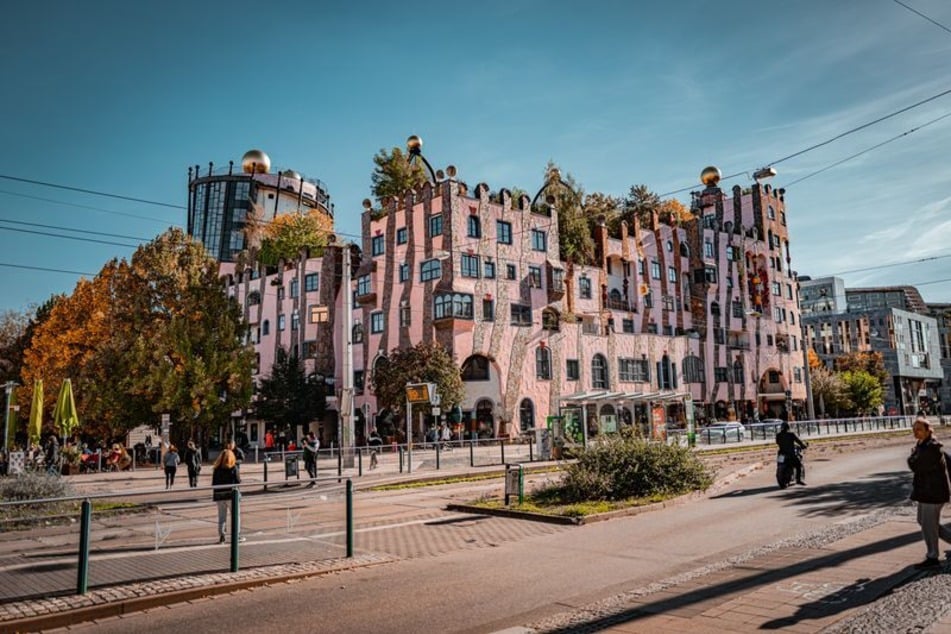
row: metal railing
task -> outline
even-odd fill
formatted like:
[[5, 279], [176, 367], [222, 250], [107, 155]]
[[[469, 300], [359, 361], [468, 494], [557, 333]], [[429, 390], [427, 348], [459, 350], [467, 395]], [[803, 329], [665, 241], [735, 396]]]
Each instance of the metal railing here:
[[[828, 436], [855, 433], [910, 429], [915, 416], [888, 416], [886, 417], [867, 417], [824, 419], [801, 421], [789, 421], [790, 430], [802, 437]], [[774, 440], [775, 434], [779, 431], [781, 423], [772, 422], [762, 423], [728, 424], [721, 427], [700, 427], [695, 430], [696, 444], [719, 444]], [[668, 430], [668, 440], [676, 442], [688, 442], [686, 430]], [[936, 417], [932, 417], [935, 424], [939, 422]]]

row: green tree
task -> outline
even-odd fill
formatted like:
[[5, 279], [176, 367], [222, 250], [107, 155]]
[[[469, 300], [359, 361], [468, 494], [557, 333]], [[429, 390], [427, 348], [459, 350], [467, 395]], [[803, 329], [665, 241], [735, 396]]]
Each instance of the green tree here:
[[839, 374], [852, 410], [859, 415], [866, 415], [875, 411], [884, 401], [884, 391], [879, 379], [868, 372], [861, 370], [847, 370]]
[[307, 374], [303, 363], [295, 352], [289, 353], [282, 347], [277, 349], [277, 354], [269, 376], [260, 381], [255, 409], [258, 418], [274, 423], [287, 434], [300, 425], [305, 425], [323, 416], [325, 410], [326, 396], [323, 384], [314, 374]]
[[832, 372], [823, 366], [819, 366], [810, 371], [810, 378], [814, 400], [818, 403], [821, 416], [825, 416], [827, 412], [838, 413], [849, 406], [849, 401], [843, 381], [837, 373]]
[[623, 202], [622, 216], [632, 227], [635, 222], [639, 222], [641, 227], [648, 228], [650, 224], [652, 213], [660, 211], [662, 202], [659, 196], [645, 185], [641, 184], [632, 186]]
[[835, 368], [838, 372], [851, 371], [862, 371], [867, 373], [878, 379], [883, 387], [890, 376], [885, 367], [884, 358], [881, 352], [873, 351], [856, 351], [837, 357], [834, 362]]
[[401, 415], [405, 413], [405, 386], [410, 383], [435, 383], [441, 399], [441, 408], [447, 410], [463, 401], [465, 393], [460, 370], [447, 350], [441, 345], [435, 342], [421, 342], [412, 348], [396, 349], [392, 350], [385, 360], [379, 361], [372, 375], [371, 386], [381, 406]]
[[7, 310], [0, 313], [0, 384], [10, 380], [19, 380], [22, 366], [22, 357], [25, 344], [24, 337], [31, 325], [34, 311], [29, 309], [24, 311], [12, 310]]
[[380, 201], [390, 196], [401, 196], [426, 182], [426, 174], [419, 161], [410, 162], [410, 157], [402, 152], [399, 147], [395, 147], [389, 152], [382, 148], [373, 159], [375, 166], [371, 179], [373, 195]]
[[582, 204], [584, 192], [569, 173], [563, 179], [556, 164], [549, 162], [546, 171], [546, 185], [544, 191], [546, 198], [550, 197], [557, 213], [559, 229], [559, 258], [568, 263], [570, 268], [572, 264], [587, 264], [594, 261], [594, 242], [591, 230], [591, 220], [586, 213]]
[[262, 238], [259, 251], [257, 255], [259, 261], [267, 265], [277, 265], [280, 260], [290, 261], [296, 260], [305, 249], [316, 255], [327, 245], [332, 234], [332, 221], [321, 212], [312, 212], [308, 214], [286, 214], [278, 216], [261, 230]]

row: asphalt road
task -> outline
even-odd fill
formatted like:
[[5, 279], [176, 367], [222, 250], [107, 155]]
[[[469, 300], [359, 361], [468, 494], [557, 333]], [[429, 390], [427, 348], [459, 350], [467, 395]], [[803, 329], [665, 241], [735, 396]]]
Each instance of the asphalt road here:
[[[119, 632], [154, 632], [207, 631], [254, 632], [277, 629], [287, 632], [460, 632], [491, 632], [515, 626], [709, 564], [798, 533], [848, 519], [905, 499], [910, 479], [905, 462], [907, 446], [895, 445], [851, 453], [807, 457], [807, 486], [779, 491], [770, 468], [760, 470], [707, 498], [632, 517], [555, 530], [529, 531], [520, 537], [474, 545], [461, 543], [466, 521], [489, 526], [515, 521], [502, 518], [456, 521], [450, 519], [432, 526], [450, 547], [430, 555], [393, 552], [404, 559], [388, 564], [226, 595], [70, 628], [74, 631]], [[379, 532], [387, 531], [386, 515], [401, 505], [414, 505], [429, 512], [460, 490], [440, 487], [401, 493], [381, 505]], [[461, 542], [452, 546], [457, 533]]]

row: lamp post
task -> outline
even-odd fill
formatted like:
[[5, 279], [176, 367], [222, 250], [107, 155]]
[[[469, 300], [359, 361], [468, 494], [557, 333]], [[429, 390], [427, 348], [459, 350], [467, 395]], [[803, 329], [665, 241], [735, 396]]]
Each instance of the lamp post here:
[[353, 365], [352, 316], [353, 292], [351, 288], [351, 257], [350, 244], [345, 242], [341, 245], [342, 251], [342, 282], [341, 291], [343, 295], [342, 340], [342, 349], [343, 353], [341, 395], [339, 404], [341, 423], [341, 449], [344, 453], [344, 463], [348, 468], [353, 466], [353, 450], [355, 445], [354, 410]]
[[8, 440], [9, 434], [10, 419], [11, 401], [13, 389], [18, 385], [15, 381], [9, 380], [4, 384], [6, 399], [6, 405], [4, 421], [3, 446], [3, 450], [5, 453], [8, 448], [9, 444]]

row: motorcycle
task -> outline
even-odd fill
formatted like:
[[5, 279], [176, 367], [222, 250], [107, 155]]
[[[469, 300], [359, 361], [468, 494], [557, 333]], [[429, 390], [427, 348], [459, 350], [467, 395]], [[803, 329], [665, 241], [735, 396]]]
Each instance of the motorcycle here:
[[[780, 452], [777, 456], [777, 466], [776, 475], [777, 483], [781, 489], [787, 488], [793, 481], [795, 467], [793, 461], [787, 460], [785, 455]], [[796, 446], [794, 450], [798, 459], [802, 464], [803, 454], [803, 448]]]

